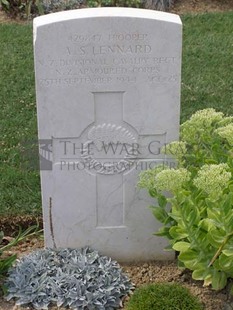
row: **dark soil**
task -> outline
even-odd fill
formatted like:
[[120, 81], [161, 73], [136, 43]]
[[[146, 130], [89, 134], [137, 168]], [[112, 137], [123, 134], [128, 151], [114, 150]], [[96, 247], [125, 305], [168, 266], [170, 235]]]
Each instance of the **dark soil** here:
[[220, 12], [229, 11], [233, 10], [233, 0], [174, 0], [174, 4], [172, 9], [171, 10], [172, 13], [180, 14], [189, 13], [197, 13], [216, 12]]

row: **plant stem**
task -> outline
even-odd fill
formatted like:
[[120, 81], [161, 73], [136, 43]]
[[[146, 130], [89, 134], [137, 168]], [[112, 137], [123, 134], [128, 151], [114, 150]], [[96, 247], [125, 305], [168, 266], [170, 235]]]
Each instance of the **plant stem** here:
[[208, 268], [212, 265], [221, 253], [223, 248], [231, 237], [233, 236], [233, 232], [229, 233], [231, 234], [228, 234], [222, 243], [213, 257], [208, 265]]

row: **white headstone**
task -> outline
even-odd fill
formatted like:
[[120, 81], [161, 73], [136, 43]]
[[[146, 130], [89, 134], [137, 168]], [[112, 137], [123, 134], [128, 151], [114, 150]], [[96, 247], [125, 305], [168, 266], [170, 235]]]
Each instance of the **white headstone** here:
[[138, 173], [166, 160], [159, 150], [166, 143], [178, 138], [179, 124], [182, 27], [180, 19], [177, 15], [147, 10], [123, 8], [96, 8], [70, 11], [52, 14], [34, 19], [34, 37], [36, 84], [41, 163], [41, 172], [45, 242], [47, 247], [77, 247], [90, 246], [105, 254], [121, 261], [164, 259], [173, 257], [173, 253], [162, 251], [166, 243], [162, 238], [153, 235], [159, 225], [147, 207], [151, 202], [146, 192], [137, 189]]

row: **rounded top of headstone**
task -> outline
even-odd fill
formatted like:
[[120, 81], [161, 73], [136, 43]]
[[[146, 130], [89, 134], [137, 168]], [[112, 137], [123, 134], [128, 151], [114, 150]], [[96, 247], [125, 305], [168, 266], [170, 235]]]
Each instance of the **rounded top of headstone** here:
[[49, 24], [63, 21], [67, 21], [75, 19], [91, 18], [98, 17], [128, 17], [137, 18], [152, 19], [174, 23], [178, 24], [182, 24], [181, 20], [179, 15], [159, 11], [143, 9], [133, 8], [124, 8], [116, 7], [112, 8], [106, 7], [101, 8], [88, 8], [59, 12], [46, 15], [34, 18], [33, 23], [35, 28], [37, 27]]

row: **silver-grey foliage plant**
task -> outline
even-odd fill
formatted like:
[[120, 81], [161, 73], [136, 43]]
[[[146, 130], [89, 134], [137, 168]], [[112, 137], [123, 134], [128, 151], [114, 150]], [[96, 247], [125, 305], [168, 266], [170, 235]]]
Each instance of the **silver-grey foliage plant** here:
[[37, 309], [47, 309], [50, 304], [57, 304], [58, 307], [68, 307], [79, 310], [110, 310], [118, 308], [121, 306], [123, 296], [127, 295], [134, 288], [127, 276], [123, 274], [118, 263], [110, 258], [105, 256], [100, 256], [97, 251], [87, 248], [81, 249], [44, 249], [36, 251], [22, 258], [15, 266], [10, 269], [8, 278], [6, 284], [8, 291], [7, 300], [16, 298], [16, 305], [25, 305], [30, 304]]

